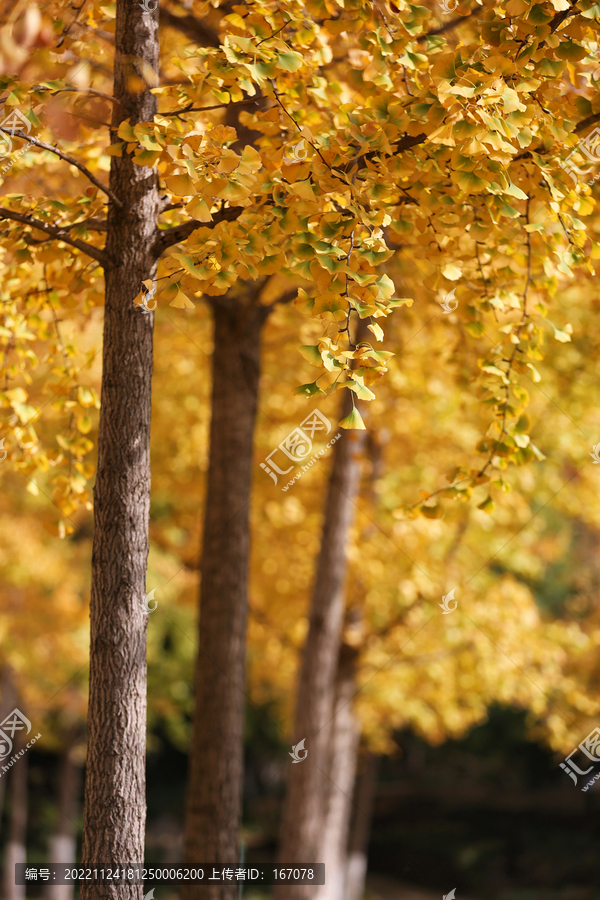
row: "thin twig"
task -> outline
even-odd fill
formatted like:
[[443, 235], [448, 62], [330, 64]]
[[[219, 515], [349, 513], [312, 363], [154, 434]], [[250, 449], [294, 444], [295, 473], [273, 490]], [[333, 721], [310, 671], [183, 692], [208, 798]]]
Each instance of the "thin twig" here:
[[225, 104], [220, 104], [204, 107], [195, 107], [191, 104], [178, 110], [169, 112], [159, 112], [157, 115], [164, 117], [178, 116], [185, 113], [192, 112], [205, 112], [220, 109], [228, 108], [232, 106], [247, 105], [257, 104], [263, 97], [252, 98], [239, 101], [235, 101]]
[[[300, 126], [293, 116], [288, 111], [279, 96], [274, 79], [271, 79], [271, 83], [276, 101], [285, 113], [291, 120], [297, 128], [298, 132], [302, 134], [302, 130]], [[331, 167], [327, 163], [318, 147], [311, 141], [305, 138], [313, 149], [317, 152], [323, 163], [332, 171]]]
[[31, 88], [32, 92], [50, 92], [52, 96], [65, 92], [88, 93], [102, 98], [114, 104], [123, 108], [123, 104], [115, 97], [99, 90], [91, 88], [81, 88], [73, 86], [68, 86], [56, 90], [52, 90], [43, 86]]
[[385, 15], [374, 0], [372, 0], [374, 7], [382, 18], [386, 28], [393, 42], [394, 39], [394, 35], [389, 26]]
[[[491, 464], [494, 456], [494, 448], [502, 439], [506, 434], [506, 421], [510, 390], [510, 377], [511, 373], [519, 347], [520, 336], [526, 320], [528, 318], [527, 305], [528, 295], [531, 282], [531, 264], [532, 260], [531, 237], [530, 232], [526, 232], [527, 237], [526, 241], [527, 251], [527, 267], [525, 284], [523, 294], [523, 311], [522, 316], [516, 331], [516, 336], [517, 340], [514, 346], [513, 351], [508, 361], [508, 365], [505, 377], [508, 383], [503, 385], [503, 389], [505, 392], [505, 398], [503, 404], [503, 410], [501, 430], [497, 441], [494, 441], [487, 461], [476, 477], [482, 476]], [[527, 199], [525, 216], [527, 226], [529, 223], [529, 218], [530, 198], [528, 195]]]
[[[391, 144], [392, 147], [397, 153], [421, 144], [427, 140], [427, 136], [424, 132], [417, 135], [405, 135], [397, 141]], [[348, 161], [345, 165], [331, 167], [336, 170], [347, 172], [353, 166], [363, 160], [371, 160], [384, 151], [378, 150], [373, 150], [365, 153]]]
[[433, 29], [417, 38], [417, 41], [421, 41], [426, 39], [429, 37], [433, 37], [451, 30], [464, 22], [474, 15], [481, 8], [476, 6], [474, 9], [465, 16], [461, 16], [454, 19], [435, 29]]
[[101, 232], [107, 232], [107, 222], [108, 221], [94, 218], [88, 218], [69, 225], [61, 226], [69, 231], [74, 228], [84, 226], [90, 230]]
[[61, 349], [65, 369], [67, 369], [68, 363], [68, 357], [66, 349], [59, 325], [59, 321], [52, 303], [51, 292], [48, 286], [47, 273], [47, 266], [44, 264], [44, 281], [46, 285], [46, 291], [48, 294], [48, 300], [54, 323], [57, 336]]
[[273, 38], [287, 27], [291, 23], [286, 20], [282, 26], [270, 35], [258, 42], [259, 43], [255, 46], [259, 46], [266, 41]]
[[[488, 459], [480, 471], [475, 475], [475, 479], [482, 477], [492, 463], [495, 447], [506, 433], [506, 419], [510, 388], [510, 375], [515, 361], [516, 355], [519, 350], [518, 343], [516, 343], [510, 358], [504, 361], [508, 363], [508, 367], [505, 376], [509, 382], [509, 384], [502, 386], [505, 392], [504, 406], [501, 431], [498, 439], [493, 441], [493, 445]], [[523, 294], [523, 313], [516, 332], [516, 336], [518, 341], [526, 320], [529, 316], [527, 309], [527, 303], [529, 291], [531, 284], [531, 275], [532, 253], [530, 232], [526, 232], [527, 262], [526, 279]], [[446, 491], [472, 481], [472, 477], [468, 476], [454, 482], [443, 488], [438, 489], [427, 495], [427, 500]], [[528, 195], [525, 214], [526, 224], [529, 224], [530, 197]], [[414, 509], [424, 501], [419, 500], [409, 508]]]

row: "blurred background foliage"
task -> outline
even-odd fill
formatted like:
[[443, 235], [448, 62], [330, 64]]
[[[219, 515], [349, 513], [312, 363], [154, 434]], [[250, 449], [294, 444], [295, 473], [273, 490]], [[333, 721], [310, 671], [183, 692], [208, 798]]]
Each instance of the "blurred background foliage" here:
[[[455, 314], [443, 315], [438, 300], [402, 257], [385, 265], [416, 303], [390, 319], [389, 346], [396, 354], [365, 419], [368, 435], [358, 512], [351, 539], [345, 643], [358, 651], [356, 711], [361, 724], [361, 761], [378, 760], [369, 855], [369, 890], [372, 897], [430, 898], [458, 886], [458, 896], [496, 900], [590, 900], [598, 896], [598, 791], [581, 795], [557, 764], [598, 722], [600, 699], [598, 675], [600, 502], [591, 451], [600, 438], [600, 416], [594, 391], [598, 376], [597, 292], [592, 282], [567, 283], [556, 301], [574, 327], [570, 344], [549, 339], [541, 386], [529, 381], [532, 437], [546, 459], [504, 471], [505, 486], [492, 487], [493, 507], [478, 508], [491, 489], [482, 485], [468, 502], [445, 504], [442, 518], [411, 518], [401, 510], [448, 483], [447, 473], [457, 466], [474, 464], [473, 444], [485, 421], [477, 365], [482, 339], [471, 337]], [[151, 548], [147, 587], [159, 604], [148, 621], [148, 862], [176, 862], [180, 853], [196, 634], [196, 599], [209, 422], [211, 321], [202, 304], [191, 310], [157, 310], [152, 440]], [[285, 494], [258, 465], [315, 406], [336, 423], [336, 397], [309, 401], [292, 390], [312, 377], [296, 346], [313, 340], [316, 324], [300, 320], [296, 308], [284, 307], [274, 313], [266, 329], [255, 458], [248, 666], [244, 842], [248, 859], [272, 860], [275, 856], [298, 657], [307, 629], [307, 613], [329, 466], [325, 455]], [[44, 738], [29, 754], [28, 861], [44, 862], [58, 813], [56, 806], [58, 759], [68, 734], [78, 766], [83, 764], [88, 640], [87, 629], [92, 516], [83, 506], [72, 513], [73, 532], [62, 540], [53, 530], [52, 486], [4, 467], [0, 500], [0, 657], [29, 719]], [[79, 363], [100, 346], [100, 319], [94, 313], [60, 323]], [[62, 411], [48, 405], [36, 426], [43, 441], [51, 448]], [[42, 361], [29, 394], [42, 404], [48, 376]], [[98, 356], [85, 371], [87, 389], [99, 391]], [[438, 604], [454, 588], [457, 612], [443, 616]], [[5, 795], [0, 841], [6, 841], [11, 799]], [[94, 445], [98, 410], [91, 404], [88, 437]]]

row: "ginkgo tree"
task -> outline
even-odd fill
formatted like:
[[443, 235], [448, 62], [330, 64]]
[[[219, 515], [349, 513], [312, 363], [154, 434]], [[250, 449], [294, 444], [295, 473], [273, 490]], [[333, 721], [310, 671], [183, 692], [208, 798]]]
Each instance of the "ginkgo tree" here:
[[[323, 368], [323, 376], [300, 388], [307, 397], [345, 387], [366, 401], [385, 370], [389, 351], [375, 348], [384, 335], [380, 323], [407, 298], [396, 298], [390, 278], [376, 270], [393, 254], [387, 242], [401, 245], [441, 291], [457, 283], [457, 296], [475, 337], [500, 316], [500, 337], [482, 357], [494, 425], [481, 446], [488, 458], [479, 468], [457, 471], [450, 492], [481, 483], [508, 463], [533, 459], [524, 409], [527, 398], [519, 382], [541, 354], [538, 316], [545, 316], [559, 279], [600, 252], [581, 221], [596, 208], [588, 186], [577, 182], [578, 166], [565, 161], [600, 115], [595, 76], [599, 7], [591, 0], [534, 4], [518, 0], [490, 7], [461, 4], [451, 28], [440, 25], [438, 11], [402, 2], [382, 5], [361, 0], [264, 3], [217, 7], [197, 2], [192, 11], [218, 38], [183, 47], [173, 40], [159, 47], [159, 10], [149, 12], [136, 0], [117, 0], [115, 5], [97, 2], [75, 11], [65, 3], [51, 3], [38, 14], [15, 9], [4, 24], [2, 87], [12, 166], [5, 169], [0, 216], [4, 222], [5, 345], [23, 364], [14, 373], [26, 381], [28, 334], [50, 332], [51, 298], [67, 313], [75, 295], [84, 305], [104, 302], [103, 374], [96, 481], [91, 617], [91, 676], [84, 857], [142, 858], [146, 621], [142, 611], [146, 573], [153, 315], [139, 309], [148, 290], [159, 304], [185, 308], [194, 296], [217, 297], [285, 269], [302, 282], [297, 301], [300, 310], [322, 324], [322, 335], [304, 351]], [[16, 463], [35, 467], [38, 446], [23, 384], [3, 393]], [[68, 435], [62, 463], [76, 469], [58, 501], [67, 504], [85, 496], [85, 424]], [[237, 106], [239, 123], [263, 135], [253, 147], [232, 148], [237, 133], [218, 119]], [[373, 339], [353, 345], [351, 319], [368, 318]], [[62, 396], [82, 420], [89, 397]], [[42, 296], [40, 309], [22, 291], [23, 283]], [[355, 408], [342, 425], [362, 427]], [[568, 340], [567, 323], [557, 323], [557, 337]], [[231, 821], [226, 842], [231, 845], [238, 823]], [[98, 896], [109, 890], [96, 886], [83, 889]], [[432, 515], [429, 500], [420, 509]]]
[[[307, 837], [301, 829], [309, 810], [319, 840], [318, 859], [327, 861], [327, 886], [316, 890], [317, 897], [346, 896], [343, 887], [344, 848], [343, 827], [348, 818], [356, 751], [356, 717], [365, 742], [379, 754], [394, 751], [393, 732], [408, 725], [434, 744], [462, 733], [484, 717], [491, 701], [528, 707], [532, 735], [557, 749], [557, 764], [595, 725], [599, 699], [595, 672], [598, 648], [597, 623], [586, 596], [593, 597], [594, 554], [586, 540], [574, 567], [567, 532], [585, 520], [592, 540], [597, 531], [598, 505], [583, 498], [595, 496], [597, 470], [590, 460], [584, 433], [593, 434], [599, 419], [590, 388], [596, 377], [596, 338], [583, 323], [596, 313], [598, 301], [591, 276], [560, 292], [555, 316], [569, 314], [573, 323], [573, 343], [558, 344], [553, 358], [541, 364], [543, 388], [530, 384], [532, 435], [549, 459], [505, 474], [505, 490], [491, 485], [497, 508], [475, 509], [491, 490], [488, 483], [473, 488], [473, 504], [452, 504], [443, 519], [401, 517], [400, 499], [414, 497], [416, 484], [442, 483], [450, 461], [473, 458], [473, 435], [486, 424], [487, 409], [479, 403], [473, 372], [477, 370], [477, 340], [469, 336], [458, 316], [447, 317], [434, 300], [435, 291], [405, 317], [392, 320], [387, 346], [401, 349], [369, 410], [367, 450], [362, 461], [363, 481], [348, 549], [350, 560], [346, 624], [340, 628], [340, 673], [354, 651], [349, 695], [336, 697], [335, 706], [317, 724], [328, 732], [330, 757], [325, 763], [306, 716], [292, 740], [308, 735], [306, 764], [290, 766], [293, 781], [299, 768], [323, 768], [303, 775], [304, 795], [294, 791], [297, 829], [285, 823], [283, 833], [306, 853]], [[308, 614], [306, 597], [314, 577], [311, 568], [320, 551], [318, 505], [329, 474], [327, 460], [304, 474], [301, 482], [285, 494], [256, 485], [256, 533], [262, 536], [254, 552], [250, 647], [250, 682], [253, 699], [277, 697], [288, 722], [295, 674], [298, 698], [316, 678], [300, 677], [292, 654], [318, 650], [311, 619], [321, 607], [325, 631], [328, 597]], [[275, 422], [301, 418], [286, 399], [295, 373], [282, 373], [277, 363], [282, 337], [267, 348], [268, 399], [261, 436], [266, 449]], [[548, 609], [540, 597], [542, 582], [554, 591], [556, 569], [545, 568], [563, 566], [582, 593], [562, 609]], [[295, 335], [287, 312], [283, 356], [291, 356]], [[315, 782], [329, 813], [324, 822], [314, 791]], [[455, 596], [446, 615], [439, 611], [443, 593]], [[402, 272], [406, 287], [412, 289], [419, 274]], [[333, 418], [332, 401], [324, 401], [320, 409]], [[321, 706], [321, 696], [313, 687], [312, 704]], [[294, 887], [278, 886], [283, 895]]]

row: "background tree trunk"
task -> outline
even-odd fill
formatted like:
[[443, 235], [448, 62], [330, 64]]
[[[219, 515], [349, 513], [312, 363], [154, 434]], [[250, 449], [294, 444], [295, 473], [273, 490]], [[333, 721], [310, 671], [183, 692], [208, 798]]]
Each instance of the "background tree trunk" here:
[[[201, 568], [199, 647], [195, 677], [195, 706], [189, 762], [184, 861], [189, 864], [207, 861], [232, 865], [239, 861], [239, 833], [243, 771], [243, 736], [245, 697], [245, 646], [249, 549], [249, 517], [253, 442], [260, 373], [260, 334], [270, 309], [258, 304], [258, 285], [242, 300], [227, 296], [213, 300], [214, 330], [212, 409], [209, 464]], [[187, 900], [236, 900], [239, 888], [234, 885], [186, 886], [182, 893]]]
[[369, 752], [363, 761], [362, 768], [356, 782], [355, 794], [354, 811], [350, 833], [347, 862], [345, 900], [361, 900], [364, 893], [367, 868], [367, 851], [371, 826], [373, 805], [377, 781], [379, 759]]
[[[9, 664], [4, 664], [2, 671], [0, 706], [0, 722], [2, 722], [17, 705], [17, 696], [14, 685], [12, 674], [12, 670]], [[0, 824], [2, 820], [6, 787], [8, 781], [8, 776], [4, 773], [4, 777], [0, 777]], [[0, 773], [2, 764], [0, 762]]]
[[[10, 814], [8, 839], [5, 850], [4, 866], [5, 900], [25, 900], [25, 885], [15, 885], [15, 864], [26, 862], [27, 791], [27, 777], [28, 767], [27, 752], [13, 762], [10, 771]], [[24, 742], [20, 736], [15, 742], [15, 750], [13, 757], [23, 750]]]
[[[56, 832], [50, 836], [48, 848], [49, 861], [70, 864], [76, 863], [76, 825], [78, 813], [79, 797], [81, 778], [81, 766], [73, 759], [72, 746], [68, 745], [64, 749], [60, 760], [57, 783], [57, 804], [59, 812], [59, 818]], [[50, 900], [73, 900], [73, 885], [47, 884], [44, 895]]]
[[[146, 665], [145, 656], [147, 616], [141, 611], [146, 592], [150, 487], [150, 434], [153, 314], [142, 314], [133, 304], [143, 280], [156, 274], [151, 248], [156, 232], [159, 205], [156, 171], [135, 164], [127, 153], [111, 159], [110, 187], [123, 206], [109, 205], [106, 250], [115, 267], [107, 269], [97, 476], [94, 492], [95, 512], [92, 565], [90, 663], [90, 693], [82, 861], [118, 864], [143, 861], [145, 822]], [[129, 117], [131, 125], [152, 119], [158, 106], [148, 87], [135, 94], [136, 84], [158, 70], [158, 12], [145, 14], [137, 0], [117, 0], [115, 38], [114, 97], [111, 141], [116, 143], [118, 122]], [[142, 886], [84, 885], [81, 898], [142, 898]]]
[[[329, 723], [333, 715], [338, 657], [344, 613], [344, 583], [346, 572], [346, 542], [355, 512], [354, 500], [358, 492], [360, 477], [360, 454], [364, 441], [364, 432], [342, 430], [342, 437], [335, 443], [333, 465], [326, 503], [321, 545], [313, 591], [309, 631], [305, 645], [299, 678], [294, 733], [294, 744], [306, 738], [307, 758], [299, 764], [290, 761], [279, 857], [282, 865], [300, 865], [322, 861], [322, 843], [325, 818], [326, 778], [328, 759]], [[305, 900], [315, 896], [316, 887], [280, 885], [274, 888], [274, 900]], [[345, 389], [339, 417], [347, 416], [352, 406], [351, 393]]]
[[345, 884], [348, 836], [351, 815], [359, 736], [359, 729], [353, 712], [352, 699], [356, 691], [355, 679], [357, 650], [343, 643], [340, 650], [336, 683], [336, 691], [333, 717], [329, 727], [329, 749], [328, 780], [325, 785], [327, 792], [327, 805], [322, 842], [322, 855], [326, 873], [326, 884], [317, 889], [316, 900], [345, 900]]

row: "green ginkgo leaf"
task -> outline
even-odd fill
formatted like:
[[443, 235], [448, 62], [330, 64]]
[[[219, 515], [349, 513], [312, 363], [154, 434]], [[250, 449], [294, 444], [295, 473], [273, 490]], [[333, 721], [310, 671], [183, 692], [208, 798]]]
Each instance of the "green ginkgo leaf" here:
[[361, 430], [366, 430], [363, 420], [357, 408], [355, 406], [349, 415], [347, 416], [338, 423], [340, 427], [350, 430], [356, 429]]
[[494, 511], [495, 507], [494, 501], [492, 500], [491, 496], [488, 495], [482, 503], [478, 504], [477, 508], [482, 510], [490, 515]]
[[324, 392], [318, 385], [316, 381], [314, 382], [305, 384], [298, 386], [294, 389], [294, 393], [300, 395], [306, 396], [308, 397], [324, 393]]
[[321, 354], [317, 345], [303, 345], [298, 348], [302, 356], [306, 360], [312, 365], [319, 367], [322, 365], [322, 359]]
[[485, 190], [488, 186], [488, 182], [471, 172], [461, 171], [452, 172], [452, 178], [466, 193], [477, 193]]
[[590, 52], [585, 48], [571, 40], [561, 42], [555, 53], [559, 59], [571, 62], [577, 61], [583, 59]]

